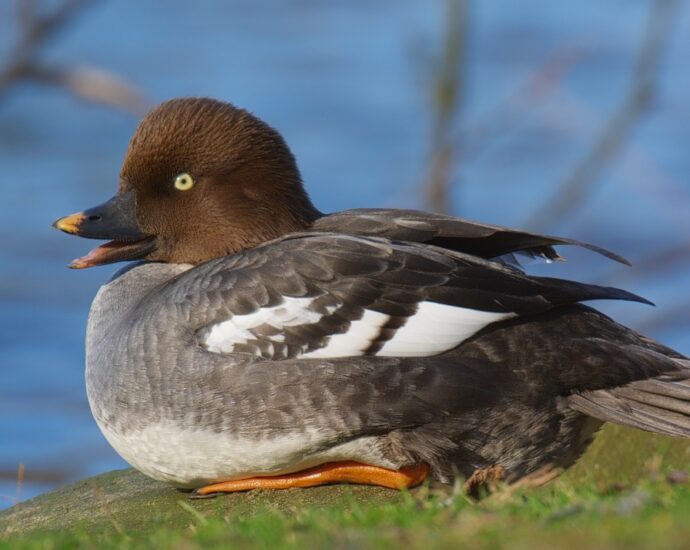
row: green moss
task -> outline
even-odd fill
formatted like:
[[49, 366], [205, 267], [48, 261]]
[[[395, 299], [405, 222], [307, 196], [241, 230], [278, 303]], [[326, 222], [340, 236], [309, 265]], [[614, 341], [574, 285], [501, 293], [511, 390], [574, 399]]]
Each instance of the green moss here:
[[658, 466], [665, 470], [676, 469], [686, 469], [690, 463], [690, 440], [662, 436], [608, 424], [597, 437], [586, 453], [576, 465], [565, 473], [561, 480], [572, 483], [594, 483], [601, 488], [617, 484], [632, 484]]

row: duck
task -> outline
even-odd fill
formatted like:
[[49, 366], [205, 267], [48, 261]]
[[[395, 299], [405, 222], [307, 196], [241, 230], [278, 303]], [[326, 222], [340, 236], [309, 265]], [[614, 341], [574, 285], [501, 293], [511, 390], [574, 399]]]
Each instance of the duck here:
[[677, 437], [690, 437], [690, 359], [581, 303], [596, 300], [648, 301], [626, 290], [528, 274], [519, 258], [560, 259], [556, 246], [581, 246], [614, 261], [628, 263], [618, 254], [580, 241], [531, 233], [423, 211], [374, 208], [323, 214], [310, 201], [293, 154], [279, 132], [249, 112], [224, 101], [207, 98], [178, 98], [161, 103], [145, 116], [132, 137], [122, 165], [117, 195], [103, 204], [57, 220], [53, 226], [68, 234], [107, 241], [69, 265], [76, 269], [127, 262], [96, 294], [89, 314], [86, 333], [86, 389], [93, 417], [107, 440], [126, 461], [146, 475], [203, 497], [238, 491], [351, 483], [405, 489], [429, 480], [447, 484], [464, 478], [469, 493], [488, 480], [519, 480], [544, 471], [560, 472], [576, 462], [605, 422]]

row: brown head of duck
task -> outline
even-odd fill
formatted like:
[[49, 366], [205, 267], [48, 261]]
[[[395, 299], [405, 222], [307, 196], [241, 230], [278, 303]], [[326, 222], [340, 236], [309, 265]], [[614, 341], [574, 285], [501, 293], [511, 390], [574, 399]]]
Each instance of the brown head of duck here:
[[153, 109], [141, 122], [132, 138], [122, 166], [118, 194], [103, 204], [57, 220], [53, 226], [70, 234], [109, 241], [71, 263], [70, 267], [80, 268], [138, 259], [175, 263], [195, 264], [243, 250], [292, 232], [306, 229], [321, 215], [312, 204], [304, 188], [295, 159], [281, 135], [275, 130], [248, 112], [221, 101], [205, 98], [172, 99]]

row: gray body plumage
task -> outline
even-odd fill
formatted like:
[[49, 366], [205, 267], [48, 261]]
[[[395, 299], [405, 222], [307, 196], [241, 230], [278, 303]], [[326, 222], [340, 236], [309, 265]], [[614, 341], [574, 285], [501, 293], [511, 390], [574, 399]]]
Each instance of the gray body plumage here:
[[[513, 476], [523, 476], [545, 465], [570, 466], [584, 450], [601, 422], [608, 420], [673, 435], [689, 436], [690, 366], [687, 359], [576, 302], [595, 298], [637, 299], [624, 291], [526, 275], [511, 267], [453, 250], [435, 234], [423, 240], [418, 232], [439, 219], [405, 220], [403, 235], [377, 227], [364, 237], [349, 236], [362, 210], [343, 220], [323, 219], [317, 232], [294, 235], [230, 256], [195, 266], [143, 262], [124, 269], [99, 291], [91, 309], [87, 334], [87, 392], [95, 418], [109, 441], [126, 460], [150, 476], [188, 488], [220, 480], [295, 471], [331, 460], [354, 460], [391, 468], [427, 461], [438, 479], [449, 481], [456, 472], [466, 476], [476, 469], [501, 464]], [[425, 301], [516, 316], [486, 326], [447, 352], [423, 357], [393, 357], [376, 355]], [[308, 299], [321, 318], [314, 324], [286, 328], [279, 339], [263, 324], [228, 353], [212, 352], [203, 345], [209, 326], [268, 307], [278, 307], [285, 296]], [[334, 334], [346, 333], [369, 310], [386, 316], [386, 323], [360, 356], [305, 358], [300, 355], [325, 347]], [[558, 242], [538, 241], [534, 248], [539, 255]], [[478, 243], [490, 233], [467, 237]], [[378, 224], [386, 211], [373, 211]], [[505, 253], [491, 248], [489, 256]]]

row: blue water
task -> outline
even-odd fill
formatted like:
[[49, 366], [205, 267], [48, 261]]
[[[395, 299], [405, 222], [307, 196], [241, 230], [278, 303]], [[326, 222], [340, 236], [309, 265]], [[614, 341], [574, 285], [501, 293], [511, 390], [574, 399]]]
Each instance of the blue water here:
[[[51, 46], [46, 59], [57, 63], [94, 65], [116, 72], [141, 88], [151, 104], [178, 95], [207, 95], [227, 99], [250, 109], [279, 129], [293, 148], [314, 201], [324, 211], [366, 206], [422, 206], [418, 185], [428, 160], [430, 59], [439, 48], [444, 2], [427, 0], [331, 1], [302, 0], [175, 2], [106, 2], [85, 14]], [[91, 419], [83, 388], [83, 336], [90, 300], [114, 266], [75, 272], [64, 268], [70, 259], [85, 253], [92, 244], [57, 233], [49, 225], [56, 218], [103, 201], [115, 191], [120, 161], [137, 120], [132, 116], [85, 103], [54, 89], [22, 84], [0, 103], [0, 468], [0, 507], [10, 505], [17, 491], [13, 473], [22, 462], [28, 471], [22, 499], [73, 479], [124, 465], [104, 440]], [[480, 145], [456, 170], [452, 209], [463, 216], [508, 225], [523, 226], [574, 166], [626, 92], [649, 1], [565, 1], [473, 2], [467, 62], [467, 98], [456, 128]], [[584, 205], [546, 230], [596, 242], [640, 262], [665, 248], [690, 242], [690, 74], [688, 70], [690, 5], [681, 1], [661, 73], [659, 93], [650, 112], [636, 126], [625, 149], [605, 171]], [[606, 311], [689, 354], [690, 262], [687, 258], [648, 276], [635, 276], [592, 255], [573, 251], [569, 263], [549, 267], [551, 274], [622, 285], [657, 302], [656, 310], [626, 303], [606, 306]], [[550, 93], [538, 99], [522, 98], [507, 112], [495, 107], [507, 104], [548, 57], [564, 51], [581, 52]], [[503, 116], [507, 123], [485, 140], [478, 128]], [[13, 34], [1, 33], [0, 46], [5, 52]], [[6, 6], [0, 12], [2, 29], [8, 27]]]

